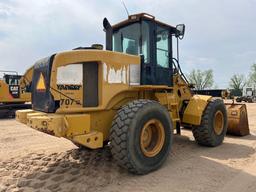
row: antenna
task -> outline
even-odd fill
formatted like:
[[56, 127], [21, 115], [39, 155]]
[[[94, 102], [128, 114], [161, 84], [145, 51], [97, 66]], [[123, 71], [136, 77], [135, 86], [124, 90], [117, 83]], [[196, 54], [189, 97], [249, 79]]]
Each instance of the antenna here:
[[125, 9], [128, 16], [129, 18], [129, 13], [124, 1], [125, 0], [121, 0], [121, 2], [123, 5]]

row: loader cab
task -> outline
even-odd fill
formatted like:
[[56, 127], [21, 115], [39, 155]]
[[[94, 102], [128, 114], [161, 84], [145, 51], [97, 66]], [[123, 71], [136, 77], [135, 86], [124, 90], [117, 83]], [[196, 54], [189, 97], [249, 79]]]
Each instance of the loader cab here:
[[155, 20], [154, 16], [144, 13], [141, 14], [131, 15], [128, 19], [124, 21], [113, 26], [110, 25], [106, 19], [104, 19], [104, 26], [106, 33], [106, 49], [109, 50], [134, 55], [141, 55], [141, 76], [140, 85], [162, 85], [173, 86], [173, 69], [172, 60], [173, 56], [172, 45], [173, 38], [177, 33], [177, 28]]

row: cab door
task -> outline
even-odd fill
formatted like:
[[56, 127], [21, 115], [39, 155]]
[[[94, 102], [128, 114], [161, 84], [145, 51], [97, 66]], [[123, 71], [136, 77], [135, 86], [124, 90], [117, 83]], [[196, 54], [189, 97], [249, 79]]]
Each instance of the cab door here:
[[170, 29], [159, 24], [156, 24], [155, 31], [155, 74], [156, 84], [159, 85], [163, 85], [172, 86], [172, 65], [171, 61], [172, 55], [172, 39], [170, 33]]

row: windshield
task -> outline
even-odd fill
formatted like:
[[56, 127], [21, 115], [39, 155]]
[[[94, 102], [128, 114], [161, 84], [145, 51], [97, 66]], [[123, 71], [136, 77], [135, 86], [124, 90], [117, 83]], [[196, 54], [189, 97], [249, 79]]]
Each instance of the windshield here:
[[143, 54], [144, 56], [145, 62], [149, 62], [149, 26], [147, 22], [142, 21], [142, 23], [135, 23], [121, 28], [113, 33], [113, 51], [121, 52], [134, 55], [138, 55]]
[[19, 84], [20, 76], [12, 76], [6, 75], [4, 78], [6, 83], [9, 85], [18, 85]]

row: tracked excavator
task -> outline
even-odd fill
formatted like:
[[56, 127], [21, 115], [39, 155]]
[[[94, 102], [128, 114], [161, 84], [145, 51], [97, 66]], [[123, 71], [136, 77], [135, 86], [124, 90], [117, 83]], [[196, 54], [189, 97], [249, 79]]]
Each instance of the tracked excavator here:
[[0, 118], [10, 117], [14, 117], [15, 115], [15, 111], [19, 109], [27, 109], [31, 108], [31, 84], [33, 72], [33, 66], [26, 71], [24, 75], [18, 75], [18, 73], [13, 71], [0, 71], [3, 75], [2, 79], [0, 79]]
[[34, 68], [32, 87], [32, 100], [33, 108], [29, 110], [17, 110], [16, 115], [17, 120], [37, 130], [54, 136], [67, 138], [78, 146], [93, 149], [101, 148], [108, 143], [113, 157], [120, 166], [133, 173], [140, 174], [145, 174], [159, 168], [165, 161], [171, 149], [174, 133], [181, 134], [183, 125], [191, 126], [195, 141], [200, 145], [211, 147], [216, 147], [222, 143], [227, 131], [240, 135], [248, 133], [248, 120], [245, 105], [225, 104], [222, 99], [209, 96], [192, 94], [190, 84], [181, 70], [178, 58], [174, 58], [173, 47], [175, 40], [183, 39], [186, 25], [182, 24], [175, 27], [157, 20], [152, 15], [145, 13], [129, 15], [128, 19], [112, 26], [105, 17], [103, 24], [106, 35], [106, 50], [103, 50], [101, 45], [94, 45], [90, 47], [81, 47], [73, 50], [57, 53], [36, 62]]

